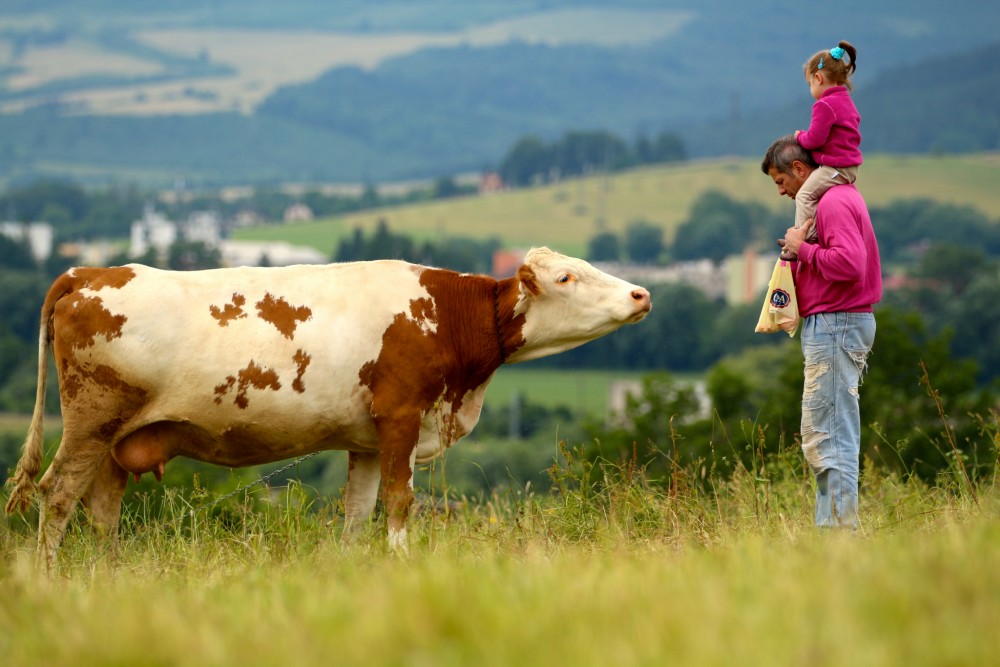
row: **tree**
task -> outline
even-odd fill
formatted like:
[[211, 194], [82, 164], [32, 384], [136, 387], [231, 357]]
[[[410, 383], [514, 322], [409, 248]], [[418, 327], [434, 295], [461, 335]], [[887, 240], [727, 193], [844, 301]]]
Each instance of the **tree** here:
[[707, 191], [696, 200], [688, 219], [679, 226], [674, 239], [673, 256], [679, 260], [692, 260], [706, 257], [718, 262], [731, 255], [740, 253], [748, 243], [778, 238], [791, 221], [782, 221], [759, 203], [741, 203], [718, 191]]
[[65, 213], [68, 219], [79, 220], [86, 214], [88, 203], [87, 193], [80, 186], [60, 180], [41, 180], [29, 185], [12, 190], [0, 199], [0, 210], [6, 215], [12, 214], [16, 220], [26, 222], [43, 220], [42, 213], [47, 205], [59, 206]]
[[552, 166], [551, 154], [539, 137], [535, 136], [528, 136], [519, 140], [501, 161], [499, 172], [504, 182], [516, 186], [523, 186], [531, 184], [536, 177], [547, 174]]
[[951, 296], [960, 296], [976, 276], [987, 274], [997, 275], [995, 263], [989, 261], [981, 248], [957, 245], [950, 243], [934, 243], [924, 252], [912, 274], [916, 278], [932, 283], [935, 289], [944, 290]]
[[653, 151], [653, 162], [664, 162], [681, 161], [687, 158], [686, 150], [682, 141], [677, 135], [663, 131], [657, 138]]
[[31, 269], [35, 268], [35, 262], [28, 244], [25, 240], [15, 240], [9, 237], [4, 234], [0, 234], [0, 269]]
[[877, 232], [883, 262], [903, 261], [915, 262], [924, 254], [929, 244], [937, 242], [954, 243], [954, 239], [975, 239], [976, 247], [989, 255], [1000, 255], [1000, 225], [996, 225], [980, 212], [970, 207], [945, 204], [926, 199], [897, 200], [886, 206], [870, 208], [871, 216]]
[[862, 453], [880, 464], [916, 474], [929, 481], [948, 466], [950, 445], [945, 442], [943, 420], [922, 379], [925, 368], [928, 382], [940, 395], [949, 420], [949, 427], [958, 447], [964, 449], [976, 441], [978, 426], [972, 414], [988, 415], [994, 400], [988, 393], [978, 390], [976, 381], [977, 367], [973, 360], [954, 358], [951, 352], [951, 330], [936, 334], [929, 333], [920, 313], [899, 311], [890, 307], [882, 307], [876, 313], [878, 330], [860, 396], [863, 425], [872, 427], [863, 429]]
[[555, 143], [550, 152], [554, 155], [554, 165], [563, 176], [585, 174], [595, 170], [612, 171], [628, 164], [631, 160], [628, 149], [624, 141], [610, 133], [605, 131], [585, 132], [567, 132], [561, 140]]
[[367, 260], [384, 259], [403, 259], [411, 261], [415, 261], [414, 245], [412, 240], [409, 236], [397, 235], [391, 232], [387, 222], [384, 218], [379, 218], [375, 232], [371, 240], [366, 243], [361, 259]]
[[439, 199], [451, 198], [462, 194], [462, 191], [453, 178], [449, 177], [441, 177], [435, 181], [433, 192], [433, 197]]
[[168, 252], [167, 265], [169, 269], [186, 271], [195, 270], [217, 268], [221, 265], [221, 254], [219, 250], [208, 246], [202, 242], [178, 242], [171, 245]]
[[625, 250], [628, 257], [632, 262], [643, 264], [655, 264], [659, 259], [664, 249], [663, 232], [662, 228], [642, 220], [637, 220], [628, 225], [625, 232]]
[[598, 234], [591, 238], [588, 244], [588, 259], [593, 262], [618, 262], [621, 258], [621, 244], [617, 234], [610, 232], [604, 232]]
[[355, 227], [352, 232], [351, 236], [340, 240], [333, 256], [333, 261], [338, 262], [342, 262], [357, 261], [361, 259], [364, 251], [364, 236], [361, 227]]
[[951, 347], [957, 357], [975, 359], [979, 367], [978, 380], [986, 383], [992, 378], [1000, 377], [1000, 302], [1000, 279], [994, 270], [980, 275], [972, 279], [962, 293], [962, 298], [956, 300], [952, 309], [951, 326], [956, 331]]

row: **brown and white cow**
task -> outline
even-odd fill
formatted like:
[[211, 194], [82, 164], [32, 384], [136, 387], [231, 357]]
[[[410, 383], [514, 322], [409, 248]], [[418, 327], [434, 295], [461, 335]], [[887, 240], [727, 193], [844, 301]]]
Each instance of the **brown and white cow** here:
[[414, 464], [431, 460], [473, 429], [479, 418], [487, 385], [499, 366], [565, 351], [644, 318], [651, 308], [649, 291], [601, 272], [584, 261], [538, 247], [528, 253], [515, 278], [500, 280], [388, 260], [327, 265], [170, 272], [139, 265], [70, 269], [53, 283], [42, 306], [36, 406], [6, 511], [24, 510], [30, 503], [41, 464], [45, 388], [50, 346], [58, 370], [64, 429], [61, 445], [41, 481], [38, 550], [46, 565], [51, 566], [75, 503], [82, 498], [95, 524], [114, 535], [128, 476], [153, 472], [159, 479], [168, 460], [178, 455], [232, 467], [266, 463], [320, 450], [338, 449], [350, 451], [345, 501], [347, 530], [353, 530], [372, 513], [381, 479], [391, 546], [405, 548], [405, 524], [411, 500]]

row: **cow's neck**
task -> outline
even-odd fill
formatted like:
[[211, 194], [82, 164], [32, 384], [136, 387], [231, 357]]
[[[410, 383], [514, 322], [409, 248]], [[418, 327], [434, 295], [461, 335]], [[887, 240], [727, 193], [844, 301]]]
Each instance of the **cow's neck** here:
[[496, 326], [499, 352], [501, 365], [505, 363], [507, 358], [504, 336], [500, 313], [500, 298], [501, 284], [498, 280], [494, 286], [494, 315]]
[[515, 309], [519, 296], [518, 281], [515, 277], [497, 281], [494, 290], [494, 314], [496, 325], [500, 365], [506, 363], [510, 357], [526, 343], [521, 331], [525, 321], [525, 314], [515, 314]]

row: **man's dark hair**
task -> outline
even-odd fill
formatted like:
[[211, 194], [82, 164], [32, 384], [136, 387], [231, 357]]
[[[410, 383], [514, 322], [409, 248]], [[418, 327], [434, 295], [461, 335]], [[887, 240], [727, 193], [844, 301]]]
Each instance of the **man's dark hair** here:
[[791, 173], [792, 162], [799, 161], [814, 169], [818, 166], [810, 152], [799, 145], [792, 135], [786, 135], [774, 141], [767, 151], [761, 165], [762, 172], [766, 175], [773, 168], [782, 173], [787, 174]]

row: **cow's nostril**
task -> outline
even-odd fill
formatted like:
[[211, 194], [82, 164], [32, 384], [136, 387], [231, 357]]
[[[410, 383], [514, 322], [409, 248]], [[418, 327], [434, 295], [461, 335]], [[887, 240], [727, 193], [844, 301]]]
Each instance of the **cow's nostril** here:
[[642, 301], [649, 300], [650, 296], [648, 290], [644, 289], [637, 289], [632, 292], [632, 298], [637, 301]]

